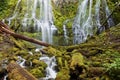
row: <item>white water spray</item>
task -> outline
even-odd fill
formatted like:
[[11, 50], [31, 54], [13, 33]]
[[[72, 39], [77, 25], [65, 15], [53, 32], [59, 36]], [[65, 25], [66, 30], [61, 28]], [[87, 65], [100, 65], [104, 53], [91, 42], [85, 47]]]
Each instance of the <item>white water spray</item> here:
[[95, 11], [96, 23], [96, 24], [98, 28], [99, 29], [101, 25], [100, 20], [100, 2], [101, 4], [100, 0], [96, 0]]
[[[83, 0], [79, 6], [78, 14], [77, 15], [75, 19], [72, 27], [73, 29], [74, 39], [73, 43], [76, 44], [84, 42], [87, 38], [88, 35], [92, 35], [93, 31], [92, 30], [93, 26], [92, 21], [92, 11], [91, 13], [92, 5], [92, 0], [88, 1], [90, 0], [84, 0], [84, 2]], [[89, 7], [88, 6], [89, 3]], [[89, 8], [89, 10], [87, 9]]]
[[42, 79], [45, 79], [43, 80], [55, 79], [57, 74], [55, 70], [55, 66], [57, 65], [56, 62], [56, 60], [54, 56], [52, 57], [42, 56], [44, 57], [40, 57], [40, 60], [44, 61], [47, 65], [46, 72], [46, 77]]
[[[42, 36], [42, 38], [39, 38], [43, 40], [41, 41], [47, 42], [51, 44], [53, 43], [53, 35], [54, 31], [58, 30], [57, 29], [54, 24], [53, 19], [52, 9], [51, 2], [53, 0], [29, 0], [21, 1], [23, 0], [18, 0], [17, 4], [16, 5], [15, 9], [13, 13], [13, 16], [7, 19], [8, 23], [8, 25], [11, 25], [12, 20], [15, 20], [13, 19], [19, 20], [20, 24], [24, 26], [23, 27], [22, 30], [25, 31], [27, 30], [28, 32], [32, 26], [32, 31], [37, 31], [41, 32]], [[21, 2], [23, 3], [21, 7], [22, 7], [21, 10], [19, 6]], [[21, 11], [22, 13], [22, 16], [20, 16], [21, 14], [18, 12]]]
[[[79, 4], [78, 12], [76, 16], [72, 27], [73, 31], [74, 38], [73, 43], [76, 44], [81, 43], [85, 41], [86, 41], [86, 40], [88, 36], [92, 36], [94, 31], [94, 26], [97, 26], [98, 29], [102, 29], [99, 27], [101, 27], [100, 18], [100, 9], [101, 3], [104, 9], [103, 11], [105, 11], [106, 18], [108, 18], [109, 14], [110, 16], [110, 11], [107, 4], [106, 0], [101, 0], [103, 1], [99, 0], [96, 0], [95, 8], [95, 14], [92, 13], [94, 12], [92, 12], [94, 8], [92, 8], [93, 4], [92, 5], [93, 1], [94, 0], [82, 0], [84, 1], [80, 1], [80, 6]], [[107, 20], [108, 24], [109, 27], [114, 25], [114, 23], [112, 19], [113, 18], [110, 18]], [[95, 20], [93, 16], [93, 15], [95, 15]]]
[[16, 61], [23, 69], [25, 66], [25, 62], [26, 60], [20, 56], [18, 56], [18, 60]]

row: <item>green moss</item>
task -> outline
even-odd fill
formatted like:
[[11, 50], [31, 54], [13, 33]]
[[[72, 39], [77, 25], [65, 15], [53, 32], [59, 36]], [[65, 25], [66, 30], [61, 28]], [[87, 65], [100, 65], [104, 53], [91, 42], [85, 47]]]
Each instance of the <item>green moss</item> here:
[[[57, 27], [59, 32], [57, 33], [61, 34], [62, 32], [62, 27], [64, 23], [64, 21], [66, 21], [68, 19], [73, 19], [75, 16], [77, 11], [78, 3], [69, 2], [71, 3], [68, 4], [67, 2], [66, 4], [64, 3], [61, 5], [57, 7], [58, 6], [53, 6], [54, 18], [54, 22]], [[67, 28], [71, 28], [72, 26], [72, 22], [74, 21], [69, 21], [71, 22], [67, 23]]]
[[47, 64], [45, 62], [35, 59], [32, 61], [34, 67], [38, 67], [41, 66], [45, 69], [47, 66]]
[[34, 75], [34, 76], [38, 78], [45, 77], [44, 72], [43, 72], [37, 68], [30, 70], [30, 73]]
[[0, 0], [1, 4], [0, 2], [0, 20], [1, 20], [8, 17], [9, 16], [13, 13], [15, 6], [17, 2], [17, 0]]
[[57, 57], [57, 63], [60, 69], [64, 66], [63, 65], [62, 57]]
[[119, 80], [120, 78], [120, 59], [118, 58], [113, 62], [115, 63], [110, 64], [109, 69], [108, 67], [108, 72], [109, 76], [113, 79], [111, 80]]
[[57, 73], [56, 79], [54, 80], [70, 80], [69, 71], [66, 69], [61, 69], [61, 71]]
[[80, 53], [77, 53], [73, 54], [71, 61], [70, 66], [71, 69], [75, 70], [75, 67], [78, 66], [84, 66], [84, 61], [83, 57]]
[[1, 54], [4, 54], [0, 52], [0, 60], [2, 60], [3, 59], [3, 55]]

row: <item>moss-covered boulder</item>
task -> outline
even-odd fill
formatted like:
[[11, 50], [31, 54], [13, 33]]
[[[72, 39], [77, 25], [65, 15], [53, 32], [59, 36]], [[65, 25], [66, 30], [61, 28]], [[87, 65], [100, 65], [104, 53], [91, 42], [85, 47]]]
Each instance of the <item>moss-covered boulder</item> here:
[[84, 61], [83, 56], [79, 53], [74, 53], [71, 60], [70, 67], [70, 68], [74, 70], [75, 68], [75, 66], [82, 66], [80, 67], [84, 66]]
[[57, 74], [57, 76], [55, 80], [70, 80], [69, 70], [63, 68], [63, 69], [60, 70]]

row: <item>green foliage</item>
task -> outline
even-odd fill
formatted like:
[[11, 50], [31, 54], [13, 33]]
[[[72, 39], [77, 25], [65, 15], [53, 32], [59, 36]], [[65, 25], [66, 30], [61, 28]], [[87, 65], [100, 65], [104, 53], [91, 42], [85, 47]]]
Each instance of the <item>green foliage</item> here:
[[[68, 3], [64, 4], [64, 2], [61, 7], [59, 5], [58, 7], [54, 6], [53, 5], [54, 18], [54, 22], [57, 27], [59, 30], [58, 30], [60, 34], [62, 31], [62, 27], [65, 20], [69, 19], [73, 19], [75, 16], [77, 12], [78, 3], [72, 3], [66, 4]], [[67, 28], [71, 28], [72, 26], [72, 22], [70, 22], [67, 24]]]
[[0, 16], [1, 14], [0, 18], [0, 20], [2, 16], [3, 18], [3, 14], [4, 14], [8, 4], [7, 5], [7, 0], [0, 0]]
[[[120, 13], [120, 6], [118, 6], [118, 2], [119, 2], [119, 0], [110, 0], [108, 1], [108, 5], [111, 11], [113, 11], [114, 10], [114, 13], [112, 14], [112, 17], [115, 23], [115, 24], [118, 24], [120, 22], [120, 16], [119, 13]], [[116, 9], [115, 8], [116, 6], [118, 6]], [[114, 9], [115, 9], [115, 10]]]
[[79, 66], [84, 66], [84, 61], [83, 56], [79, 53], [74, 53], [72, 57], [71, 64], [70, 63], [70, 68], [74, 70], [76, 68], [74, 67], [78, 65]]
[[41, 77], [45, 77], [44, 72], [42, 72], [39, 68], [35, 68], [35, 69], [30, 70], [30, 74], [31, 72], [35, 77], [40, 78]]
[[57, 73], [57, 76], [55, 80], [70, 80], [69, 71], [66, 69], [61, 69], [61, 71]]
[[117, 59], [113, 62], [115, 63], [110, 64], [109, 68], [108, 69], [108, 73], [112, 79], [113, 80], [120, 80], [120, 58], [115, 58]]
[[6, 18], [12, 13], [13, 13], [17, 0], [0, 0], [0, 19], [2, 19]]

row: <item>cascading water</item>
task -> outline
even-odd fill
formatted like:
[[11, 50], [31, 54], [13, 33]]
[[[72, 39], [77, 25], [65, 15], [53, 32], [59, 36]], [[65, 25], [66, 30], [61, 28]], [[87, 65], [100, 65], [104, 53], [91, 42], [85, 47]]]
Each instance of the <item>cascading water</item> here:
[[[42, 41], [47, 42], [52, 44], [53, 33], [55, 29], [56, 30], [57, 30], [55, 26], [54, 27], [53, 19], [52, 8], [51, 4], [51, 0], [34, 0], [34, 2], [33, 2], [29, 0], [27, 0], [27, 11], [22, 22], [23, 26], [30, 26], [33, 22], [33, 25], [35, 28], [36, 26], [39, 32], [41, 29], [42, 37]], [[35, 14], [38, 14], [39, 12], [39, 16]], [[33, 5], [32, 6], [32, 7], [29, 6]], [[35, 4], [32, 4], [33, 3]], [[38, 8], [39, 7], [41, 8]]]
[[[106, 0], [102, 0], [103, 4], [104, 9], [105, 8], [106, 17], [107, 19], [110, 14], [110, 11], [107, 4]], [[114, 25], [113, 19], [110, 17], [107, 21], [108, 23], [109, 28], [110, 27]]]
[[99, 29], [101, 25], [100, 22], [100, 13], [99, 15], [100, 11], [100, 2], [101, 4], [100, 0], [96, 0], [95, 11], [96, 23], [96, 24]]
[[24, 68], [25, 66], [25, 62], [26, 60], [20, 56], [18, 56], [18, 61], [16, 61], [20, 66]]
[[[11, 25], [12, 21], [15, 19], [23, 18], [22, 19], [20, 22], [20, 23], [23, 27], [23, 30], [28, 29], [32, 26], [34, 29], [38, 29], [35, 31], [41, 31], [42, 37], [42, 41], [52, 44], [53, 43], [53, 39], [52, 41], [54, 31], [58, 30], [57, 29], [54, 25], [53, 19], [52, 8], [51, 4], [51, 0], [27, 0], [21, 1], [23, 0], [18, 0], [17, 4], [14, 11], [13, 16], [7, 19], [8, 21], [8, 25]], [[52, 79], [50, 78], [55, 79], [57, 73], [56, 72], [54, 69], [55, 65], [56, 67], [56, 62], [55, 57], [50, 57], [52, 58], [45, 56], [43, 56], [39, 59], [45, 61], [45, 63], [49, 66], [46, 69], [46, 78], [45, 76], [44, 80]], [[17, 62], [20, 66], [24, 68], [25, 66], [25, 61], [27, 61], [20, 56], [18, 56], [19, 60]], [[23, 13], [21, 17], [19, 14], [21, 13], [19, 13], [20, 9], [19, 11], [19, 6], [21, 2], [23, 2], [21, 7], [24, 6], [21, 12]]]
[[66, 25], [63, 25], [64, 37], [67, 44], [68, 44], [68, 39], [67, 32]]
[[[76, 44], [81, 43], [85, 41], [86, 41], [87, 37], [93, 35], [94, 27], [92, 26], [97, 26], [97, 27], [99, 30], [101, 26], [100, 19], [100, 5], [102, 4], [103, 7], [105, 12], [106, 17], [107, 19], [110, 14], [110, 11], [107, 4], [106, 0], [101, 0], [103, 1], [99, 0], [96, 0], [95, 9], [95, 14], [93, 14], [92, 9], [93, 3], [92, 5], [93, 1], [94, 0], [82, 0], [84, 1], [80, 1], [80, 6], [79, 4], [78, 12], [73, 23], [73, 26], [72, 26], [74, 38], [73, 43]], [[114, 23], [112, 19], [113, 18], [110, 18], [107, 20], [108, 24], [109, 27], [114, 25]], [[93, 18], [93, 15], [95, 15], [95, 18]]]
[[55, 66], [57, 65], [56, 62], [56, 60], [54, 56], [52, 57], [42, 56], [44, 57], [40, 57], [40, 60], [44, 61], [47, 65], [46, 72], [46, 77], [42, 79], [45, 79], [43, 80], [55, 79], [57, 74], [55, 70]]
[[[21, 1], [23, 0], [18, 0], [17, 4], [14, 11], [13, 16], [7, 19], [8, 23], [8, 25], [10, 25], [13, 19], [14, 22], [14, 19], [20, 19], [21, 21], [19, 21], [22, 26], [23, 24], [23, 31], [25, 30], [29, 30], [29, 28], [34, 27], [31, 29], [35, 29], [31, 31], [41, 31], [42, 37], [42, 41], [47, 42], [51, 44], [53, 43], [53, 35], [54, 31], [58, 30], [57, 29], [54, 25], [53, 19], [52, 8], [51, 4], [51, 0], [29, 0]], [[19, 6], [21, 2], [24, 2], [21, 7], [23, 6], [22, 10], [19, 7]], [[21, 10], [22, 14], [23, 13], [21, 17], [19, 11]], [[20, 18], [21, 18], [23, 19], [21, 20]]]
[[67, 20], [63, 22], [63, 26], [64, 38], [64, 43], [65, 45], [69, 45], [69, 40], [67, 39], [69, 39], [68, 35], [68, 31], [66, 25], [66, 24], [72, 20], [68, 19]]
[[[92, 29], [93, 27], [92, 15], [91, 11], [92, 7], [92, 0], [89, 1], [89, 0], [84, 0], [84, 2], [83, 0], [79, 6], [78, 14], [77, 15], [75, 19], [72, 27], [73, 29], [74, 39], [73, 43], [75, 44], [84, 42], [87, 38], [88, 35], [92, 35], [93, 33]], [[88, 8], [88, 3], [89, 2], [89, 11]]]

